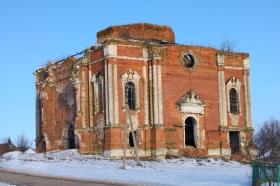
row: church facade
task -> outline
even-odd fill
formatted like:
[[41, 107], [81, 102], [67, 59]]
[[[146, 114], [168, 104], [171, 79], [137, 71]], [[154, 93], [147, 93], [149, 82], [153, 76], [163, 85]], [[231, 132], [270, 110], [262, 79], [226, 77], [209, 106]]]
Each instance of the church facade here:
[[[249, 73], [249, 54], [220, 51], [214, 48], [176, 44], [174, 34], [171, 28], [167, 26], [142, 23], [109, 27], [97, 33], [97, 44], [79, 53], [36, 70], [36, 146], [37, 152], [77, 148], [82, 153], [102, 154], [112, 158], [119, 158], [123, 155], [124, 139], [127, 143], [127, 156], [134, 156], [134, 150], [132, 140], [132, 131], [136, 136], [140, 157], [163, 158], [169, 155], [212, 156], [228, 156], [245, 153], [245, 144], [252, 140], [251, 107]], [[133, 125], [125, 136], [125, 124], [129, 122], [129, 118], [124, 107], [128, 104], [129, 112]]]

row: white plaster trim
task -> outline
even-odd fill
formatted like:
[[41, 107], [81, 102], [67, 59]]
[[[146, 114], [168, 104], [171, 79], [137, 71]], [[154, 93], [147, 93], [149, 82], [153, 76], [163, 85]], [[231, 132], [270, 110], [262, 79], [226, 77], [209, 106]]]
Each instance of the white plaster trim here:
[[105, 57], [101, 58], [97, 60], [89, 62], [91, 63], [89, 64], [94, 64], [104, 60], [107, 58]]
[[219, 149], [208, 149], [208, 155], [211, 156], [220, 156], [221, 154], [221, 150]]
[[205, 104], [203, 102], [194, 91], [188, 91], [185, 95], [181, 97], [177, 104], [179, 104], [180, 110], [180, 112], [186, 113], [203, 114], [204, 114], [204, 110]]
[[238, 70], [243, 70], [243, 67], [239, 67], [231, 66], [224, 66], [225, 69], [229, 69]]
[[167, 154], [169, 155], [178, 156], [179, 154], [179, 150], [177, 149], [167, 149]]
[[147, 70], [145, 64], [143, 67], [143, 72], [144, 88], [144, 125], [148, 125], [148, 119], [149, 115], [148, 110], [148, 89], [147, 74]]
[[180, 111], [184, 113], [189, 113], [200, 114], [204, 114], [204, 107], [196, 104], [194, 103], [181, 103], [180, 106]]
[[243, 65], [244, 69], [249, 69], [250, 67], [250, 62], [249, 58], [247, 58], [243, 60]]
[[222, 72], [218, 71], [218, 90], [219, 106], [219, 114], [220, 126], [224, 125], [223, 124], [223, 103], [222, 90], [221, 86], [222, 87], [221, 77], [221, 73]]
[[153, 65], [153, 100], [154, 106], [153, 104], [154, 114], [154, 124], [159, 124], [159, 122], [158, 117], [159, 119], [158, 110], [159, 110], [158, 103], [158, 84], [157, 80], [158, 82], [157, 73], [157, 65]]
[[222, 72], [221, 75], [221, 84], [222, 82], [221, 86], [222, 100], [222, 108], [223, 122], [224, 126], [227, 126], [228, 124], [227, 117], [227, 113], [226, 109], [227, 111], [226, 95], [225, 79], [224, 72]]
[[165, 159], [165, 155], [166, 155], [168, 151], [167, 148], [155, 148], [157, 149], [153, 149], [155, 150], [155, 154], [154, 154], [156, 157], [156, 159], [161, 160], [161, 159]]
[[123, 101], [122, 105], [124, 110], [125, 106], [125, 102], [126, 98], [125, 91], [125, 86], [127, 82], [133, 82], [135, 84], [136, 92], [135, 91], [136, 97], [136, 110], [138, 110], [140, 105], [139, 104], [139, 81], [141, 77], [140, 76], [137, 72], [130, 69], [128, 69], [128, 71], [121, 76], [122, 82], [123, 97]]
[[227, 98], [227, 110], [230, 114], [230, 104], [229, 93], [232, 88], [234, 88], [236, 91], [238, 95], [238, 106], [239, 110], [238, 111], [240, 115], [242, 112], [241, 108], [240, 89], [241, 83], [238, 78], [233, 77], [231, 78], [230, 78], [226, 84]]
[[158, 91], [159, 107], [158, 112], [159, 110], [159, 124], [162, 125], [163, 125], [163, 110], [162, 95], [162, 82], [161, 65], [158, 65]]
[[133, 60], [142, 61], [145, 59], [143, 57], [137, 58], [139, 57], [135, 57], [121, 56], [116, 56], [118, 57], [112, 56], [107, 56], [110, 57], [114, 57], [118, 59], [122, 59]]
[[94, 64], [104, 60], [110, 57], [110, 58], [121, 59], [132, 60], [136, 61], [134, 60], [139, 61], [146, 61], [149, 59], [143, 58], [128, 57], [126, 56], [115, 56], [109, 55], [107, 56], [94, 61], [91, 61], [90, 64]]
[[220, 54], [218, 54], [217, 57], [217, 65], [219, 66], [223, 66], [224, 64], [224, 55]]
[[243, 83], [244, 87], [243, 85], [244, 96], [245, 104], [244, 102], [245, 106], [245, 110], [244, 108], [245, 114], [245, 126], [247, 127], [249, 123], [248, 118], [249, 118], [248, 111], [248, 106], [249, 108], [248, 103], [247, 84], [247, 78], [246, 71], [244, 71], [243, 76]]
[[128, 47], [135, 48], [141, 48], [141, 46], [133, 45], [128, 45], [122, 44], [118, 44], [118, 46]]
[[251, 102], [250, 89], [250, 85], [249, 72], [250, 64], [249, 57], [243, 60], [244, 73], [243, 71], [244, 94], [245, 100], [245, 115], [246, 127], [251, 127]]
[[104, 46], [103, 51], [104, 49], [104, 56], [108, 57], [106, 56], [112, 56], [113, 57], [117, 56], [117, 45], [115, 44], [110, 43], [110, 44]]
[[219, 112], [220, 122], [220, 126], [227, 126], [227, 119], [226, 102], [225, 83], [224, 72], [222, 71], [218, 71], [218, 85], [219, 101]]
[[86, 81], [85, 72], [83, 69], [82, 74], [82, 127], [85, 128], [86, 126], [86, 91], [85, 87]]
[[118, 98], [119, 100], [118, 95], [118, 77], [117, 73], [118, 75], [117, 68], [118, 68], [117, 64], [114, 64], [114, 124], [119, 124], [119, 109]]
[[231, 154], [231, 149], [229, 148], [222, 148], [221, 151], [222, 151], [222, 155], [226, 156], [230, 156]]
[[[149, 92], [149, 100], [150, 98], [149, 102], [150, 112], [152, 113], [153, 111], [153, 100], [152, 102], [153, 98], [153, 95], [152, 82], [153, 84], [152, 80], [153, 82], [152, 77], [152, 65], [148, 65], [148, 73], [149, 73], [148, 77], [149, 85], [149, 90], [148, 88]], [[150, 121], [153, 121], [154, 116], [153, 114], [150, 114]]]
[[92, 97], [93, 99], [92, 90], [91, 76], [92, 77], [91, 67], [89, 66], [88, 76], [89, 80], [88, 78], [88, 83], [89, 89], [88, 87], [89, 91], [89, 113], [90, 123], [90, 127], [93, 127], [93, 101]]
[[251, 111], [251, 100], [250, 85], [250, 79], [248, 74], [247, 77], [247, 97], [248, 111], [248, 126], [246, 127], [252, 127]]
[[143, 48], [143, 60], [148, 61], [149, 59], [149, 53], [147, 48]]
[[108, 105], [109, 107], [109, 124], [112, 125], [113, 123], [113, 88], [112, 85], [113, 87], [112, 83], [113, 85], [112, 78], [112, 65], [110, 64], [108, 64], [108, 97], [109, 101]]
[[[40, 117], [40, 114], [39, 115], [41, 109], [41, 114], [42, 112], [42, 99], [41, 101], [38, 95], [39, 94], [36, 94], [36, 106], [35, 104], [36, 112], [36, 138], [39, 137], [39, 133], [41, 126], [41, 122], [42, 118], [39, 118], [42, 117], [42, 114], [41, 115]], [[40, 100], [41, 104], [39, 106], [39, 102]]]
[[108, 63], [106, 59], [105, 64], [105, 94], [106, 98], [105, 101], [105, 105], [106, 109], [105, 107], [106, 113], [106, 124], [108, 127], [109, 123], [109, 106], [108, 108], [109, 103], [107, 102], [109, 102], [108, 97]]

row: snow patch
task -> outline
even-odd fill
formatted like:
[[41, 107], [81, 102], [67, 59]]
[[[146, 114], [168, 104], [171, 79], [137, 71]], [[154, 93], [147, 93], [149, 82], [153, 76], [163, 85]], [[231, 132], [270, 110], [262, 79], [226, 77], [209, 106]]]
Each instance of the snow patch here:
[[23, 153], [27, 154], [36, 154], [36, 152], [32, 149], [30, 148]]
[[11, 151], [13, 152], [9, 152], [2, 155], [4, 159], [9, 160], [17, 160], [22, 153], [23, 152], [17, 151]]
[[45, 176], [66, 177], [70, 177], [76, 179], [107, 181], [122, 183], [128, 183], [156, 185], [167, 185], [216, 186], [244, 186], [251, 185], [251, 167], [248, 165], [244, 165], [234, 161], [227, 161], [227, 162], [217, 158], [199, 159], [182, 158], [172, 159], [168, 159], [160, 161], [141, 161], [141, 166], [137, 166], [135, 160], [128, 160], [126, 170], [121, 169], [122, 164], [122, 160], [112, 160], [96, 155], [80, 155], [77, 150], [67, 150], [65, 151], [55, 151], [37, 154], [16, 152], [4, 154], [2, 159], [0, 159], [0, 168], [12, 171], [34, 174]]
[[10, 186], [10, 184], [5, 183], [1, 183], [0, 181], [0, 186]]

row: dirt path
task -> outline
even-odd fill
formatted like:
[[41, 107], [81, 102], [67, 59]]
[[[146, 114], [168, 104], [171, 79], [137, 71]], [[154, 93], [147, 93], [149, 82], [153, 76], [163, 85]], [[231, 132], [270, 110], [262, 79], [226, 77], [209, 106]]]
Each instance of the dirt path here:
[[12, 185], [21, 186], [105, 186], [120, 185], [118, 184], [103, 183], [95, 182], [91, 182], [75, 180], [69, 180], [54, 178], [43, 177], [27, 175], [23, 174], [13, 173], [2, 171], [0, 171], [0, 182], [8, 183]]

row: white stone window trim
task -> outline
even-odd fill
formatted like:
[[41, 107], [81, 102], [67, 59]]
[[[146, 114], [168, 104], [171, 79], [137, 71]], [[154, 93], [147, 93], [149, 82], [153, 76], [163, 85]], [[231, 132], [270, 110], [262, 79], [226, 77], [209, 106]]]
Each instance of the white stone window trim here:
[[140, 110], [139, 95], [139, 81], [141, 77], [137, 72], [132, 70], [133, 69], [128, 69], [128, 71], [121, 76], [122, 84], [122, 91], [123, 89], [122, 98], [122, 105], [123, 111], [125, 110], [125, 106], [126, 94], [125, 89], [126, 83], [130, 82], [134, 83], [135, 87], [136, 101], [136, 109], [134, 110], [138, 111]]
[[[227, 112], [234, 115], [241, 115], [242, 111], [241, 113], [241, 98], [240, 100], [241, 83], [238, 78], [234, 77], [232, 77], [227, 81], [226, 85], [226, 89], [227, 103]], [[237, 105], [238, 103], [238, 112], [236, 113], [232, 113], [230, 109], [230, 91], [231, 89], [235, 89], [237, 94], [238, 101]]]
[[[104, 113], [105, 106], [104, 103], [105, 103], [104, 96], [104, 76], [97, 72], [98, 73], [94, 73], [92, 77], [91, 82], [93, 85], [93, 90], [94, 88], [93, 95], [93, 99], [95, 104], [94, 105], [94, 114], [100, 113]], [[101, 82], [101, 90], [102, 88], [101, 94], [103, 95], [99, 95], [99, 87], [98, 87]], [[100, 104], [100, 98], [102, 99], [101, 102], [102, 106], [98, 105]], [[102, 110], [99, 109], [102, 108]]]

